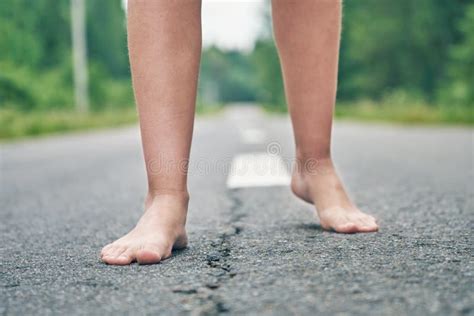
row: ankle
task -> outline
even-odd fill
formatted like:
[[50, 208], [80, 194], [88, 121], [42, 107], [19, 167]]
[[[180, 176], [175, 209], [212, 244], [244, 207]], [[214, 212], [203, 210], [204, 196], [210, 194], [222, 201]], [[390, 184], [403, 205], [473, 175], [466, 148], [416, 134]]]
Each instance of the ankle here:
[[152, 204], [157, 203], [167, 203], [165, 204], [171, 203], [176, 205], [180, 205], [183, 208], [187, 210], [188, 205], [189, 201], [189, 194], [187, 190], [162, 189], [149, 189], [145, 201], [145, 208], [148, 209]]
[[[322, 146], [323, 148], [314, 149], [308, 150], [302, 150], [301, 145], [299, 146], [297, 145], [295, 154], [296, 156], [297, 161], [305, 162], [308, 161], [330, 161], [332, 158], [332, 154], [330, 148], [331, 147]], [[309, 147], [307, 145], [303, 147]]]
[[293, 170], [293, 174], [303, 179], [309, 176], [316, 175], [324, 175], [329, 173], [334, 170], [334, 165], [332, 159], [330, 155], [323, 156], [297, 157], [296, 163]]

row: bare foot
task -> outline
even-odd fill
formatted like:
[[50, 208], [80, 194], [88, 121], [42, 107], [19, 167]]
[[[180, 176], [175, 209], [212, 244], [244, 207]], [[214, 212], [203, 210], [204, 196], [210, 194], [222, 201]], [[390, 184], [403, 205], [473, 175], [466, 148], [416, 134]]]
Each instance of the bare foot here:
[[145, 206], [145, 211], [135, 227], [126, 235], [103, 248], [101, 252], [101, 258], [103, 262], [113, 265], [127, 265], [135, 261], [141, 264], [150, 264], [157, 263], [171, 256], [172, 249], [179, 249], [187, 247], [187, 237], [185, 229], [187, 210], [188, 198], [176, 195], [160, 195], [154, 197], [148, 196]]
[[345, 191], [342, 183], [338, 176], [331, 159], [317, 161], [313, 164], [302, 164], [296, 168], [293, 172], [291, 187], [295, 195], [307, 202], [315, 205], [320, 221], [322, 227], [327, 230], [332, 230], [341, 233], [376, 232], [378, 228], [375, 218], [359, 210], [351, 201]]

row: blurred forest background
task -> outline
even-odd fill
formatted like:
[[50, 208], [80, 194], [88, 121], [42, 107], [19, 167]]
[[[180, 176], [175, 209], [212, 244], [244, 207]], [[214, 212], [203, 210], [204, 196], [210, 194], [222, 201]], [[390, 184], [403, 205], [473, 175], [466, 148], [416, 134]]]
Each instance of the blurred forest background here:
[[[403, 122], [474, 123], [474, 2], [467, 0], [345, 0], [339, 78], [337, 116], [371, 120], [387, 120]], [[70, 1], [46, 0], [1, 0], [0, 6], [0, 138], [6, 138], [88, 127], [123, 124], [136, 120], [126, 46], [125, 14], [120, 0], [86, 0], [86, 20], [90, 105], [90, 114], [75, 113], [74, 103], [70, 5]], [[285, 102], [278, 57], [272, 37], [269, 11], [261, 13], [266, 25], [252, 51], [248, 52], [223, 50], [217, 47], [208, 47], [203, 50], [199, 89], [198, 112], [212, 111], [227, 102], [242, 101], [258, 102], [271, 111], [286, 111]]]

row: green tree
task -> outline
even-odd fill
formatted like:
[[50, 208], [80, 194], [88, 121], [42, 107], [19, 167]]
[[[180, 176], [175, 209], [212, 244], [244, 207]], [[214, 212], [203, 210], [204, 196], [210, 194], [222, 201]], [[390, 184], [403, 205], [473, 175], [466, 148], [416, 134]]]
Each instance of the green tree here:
[[[11, 107], [23, 110], [62, 108], [72, 108], [72, 83], [70, 17], [70, 2], [66, 0], [62, 1], [52, 0], [1, 0], [0, 8], [0, 107]], [[87, 0], [87, 38], [90, 72], [89, 82], [92, 102], [96, 109], [108, 104], [123, 103], [132, 103], [126, 43], [125, 14], [120, 0]]]
[[255, 101], [256, 88], [254, 82], [255, 72], [248, 55], [239, 51], [231, 50], [230, 51], [222, 50], [215, 46], [212, 46], [203, 50], [200, 73], [199, 86], [200, 97], [202, 101], [211, 103], [218, 102], [247, 101]]
[[470, 4], [466, 9], [464, 18], [458, 23], [458, 28], [462, 36], [461, 41], [450, 48], [450, 60], [448, 66], [448, 77], [440, 94], [440, 100], [446, 103], [458, 105], [470, 106], [472, 111], [474, 104], [474, 4]]
[[282, 108], [286, 105], [282, 76], [278, 54], [274, 43], [271, 38], [265, 38], [257, 41], [252, 56], [253, 63], [256, 70], [257, 88], [257, 97], [259, 101], [269, 106], [277, 108]]
[[344, 20], [342, 38], [340, 82], [340, 98], [372, 97], [376, 98], [391, 90], [401, 89], [424, 95], [427, 99], [433, 100], [440, 83], [446, 76], [446, 66], [449, 54], [449, 47], [459, 39], [459, 33], [454, 22], [463, 16], [464, 1], [424, 0], [400, 0], [396, 1], [386, 0], [365, 0], [363, 1], [346, 1], [344, 9]]
[[104, 71], [114, 77], [129, 78], [129, 70], [127, 49], [126, 26], [125, 12], [121, 6], [121, 0], [89, 0], [86, 2], [87, 8], [87, 33], [88, 57], [93, 63], [100, 64]]
[[268, 1], [262, 13], [263, 25], [260, 37], [255, 44], [251, 57], [256, 74], [257, 100], [269, 107], [278, 110], [286, 110], [286, 104], [282, 75], [278, 53], [273, 37], [272, 25], [270, 11], [270, 1]]
[[2, 0], [0, 3], [0, 28], [2, 36], [0, 36], [0, 61], [29, 67], [39, 69], [44, 69], [61, 63], [64, 58], [68, 56], [70, 36], [69, 29], [69, 9], [67, 1], [44, 0], [37, 0], [33, 1], [25, 0]]

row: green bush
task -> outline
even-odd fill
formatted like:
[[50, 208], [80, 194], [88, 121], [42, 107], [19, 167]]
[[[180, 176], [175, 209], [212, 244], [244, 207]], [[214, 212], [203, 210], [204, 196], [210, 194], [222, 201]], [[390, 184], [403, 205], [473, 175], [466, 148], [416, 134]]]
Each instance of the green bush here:
[[29, 110], [33, 108], [34, 104], [34, 99], [29, 91], [18, 82], [6, 76], [7, 75], [0, 74], [0, 108], [11, 107], [15, 104], [16, 106], [22, 110]]
[[30, 68], [18, 66], [4, 62], [0, 64], [2, 71], [0, 78], [0, 100], [3, 99], [1, 103], [3, 107], [13, 108], [17, 110], [28, 111], [50, 109], [65, 109], [72, 108], [73, 103], [72, 94], [71, 80], [68, 75], [69, 72], [66, 67], [59, 67], [41, 71], [35, 71]]

